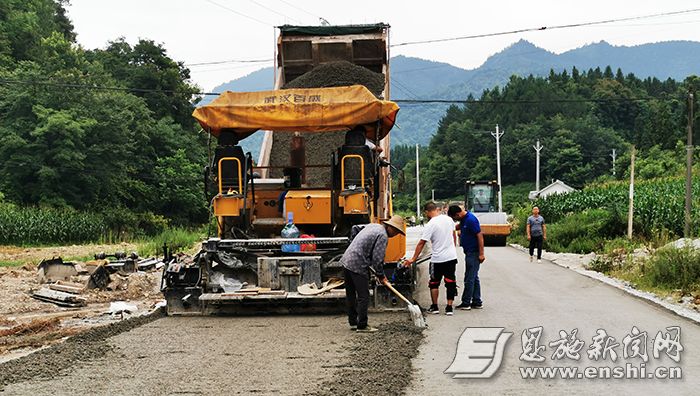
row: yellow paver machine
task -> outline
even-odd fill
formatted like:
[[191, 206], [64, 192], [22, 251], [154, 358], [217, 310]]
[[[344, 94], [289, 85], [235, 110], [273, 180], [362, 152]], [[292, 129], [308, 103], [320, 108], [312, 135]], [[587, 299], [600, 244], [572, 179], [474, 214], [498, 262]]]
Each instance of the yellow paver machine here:
[[[207, 183], [215, 190], [210, 193], [212, 213], [216, 223], [217, 235], [204, 241], [201, 250], [190, 263], [172, 262], [164, 269], [163, 286], [169, 314], [209, 314], [279, 312], [313, 312], [343, 309], [345, 291], [340, 288], [317, 294], [313, 292], [341, 281], [343, 272], [339, 259], [348, 245], [351, 228], [355, 225], [381, 221], [392, 216], [390, 163], [370, 147], [385, 144], [399, 109], [396, 103], [378, 99], [362, 85], [330, 88], [277, 90], [258, 92], [225, 92], [209, 104], [196, 109], [193, 115], [201, 125], [217, 142], [207, 174]], [[311, 164], [296, 160], [298, 144], [293, 139], [289, 152], [289, 164], [283, 168], [284, 178], [263, 178], [271, 166], [256, 166], [250, 153], [245, 154], [238, 143], [258, 130], [295, 134], [303, 132], [321, 134], [347, 130], [345, 143], [338, 147], [305, 147], [305, 150], [319, 150], [327, 153], [327, 163]], [[405, 255], [405, 236], [390, 238], [385, 259], [388, 274], [403, 293], [411, 294], [413, 281], [411, 272], [398, 274], [396, 262]], [[374, 285], [374, 306], [401, 307], [382, 287]], [[325, 170], [326, 179], [309, 186], [302, 176], [305, 168], [311, 166]], [[297, 237], [283, 237], [283, 230], [291, 221], [298, 230]], [[301, 287], [312, 291], [300, 294]]]

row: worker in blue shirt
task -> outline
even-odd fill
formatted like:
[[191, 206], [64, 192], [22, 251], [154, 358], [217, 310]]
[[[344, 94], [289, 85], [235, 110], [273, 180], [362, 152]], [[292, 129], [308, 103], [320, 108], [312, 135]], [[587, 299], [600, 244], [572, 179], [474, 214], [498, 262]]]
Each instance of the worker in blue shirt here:
[[456, 205], [451, 205], [448, 210], [448, 216], [459, 223], [458, 229], [460, 230], [460, 243], [465, 254], [465, 260], [466, 268], [465, 273], [464, 288], [461, 299], [461, 303], [455, 308], [463, 310], [479, 309], [483, 308], [483, 302], [481, 299], [481, 289], [478, 274], [480, 268], [480, 264], [484, 262], [485, 258], [484, 253], [484, 241], [480, 226], [479, 221], [474, 214]]

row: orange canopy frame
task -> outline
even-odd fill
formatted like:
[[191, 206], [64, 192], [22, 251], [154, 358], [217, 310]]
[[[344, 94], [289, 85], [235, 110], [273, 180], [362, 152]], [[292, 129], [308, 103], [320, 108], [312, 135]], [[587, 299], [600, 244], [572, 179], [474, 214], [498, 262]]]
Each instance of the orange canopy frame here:
[[210, 103], [195, 110], [193, 115], [205, 130], [217, 137], [222, 130], [232, 130], [242, 139], [259, 130], [269, 130], [277, 132], [324, 132], [348, 130], [358, 125], [367, 126], [366, 137], [372, 140], [380, 140], [386, 136], [394, 125], [399, 106], [394, 102], [377, 99], [365, 86], [357, 85], [344, 87], [304, 89], [292, 89], [252, 92], [224, 92]]

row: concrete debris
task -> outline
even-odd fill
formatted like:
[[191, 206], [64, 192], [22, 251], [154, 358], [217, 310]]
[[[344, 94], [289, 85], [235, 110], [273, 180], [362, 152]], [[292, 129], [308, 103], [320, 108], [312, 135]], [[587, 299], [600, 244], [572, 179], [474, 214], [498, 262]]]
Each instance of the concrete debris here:
[[86, 305], [86, 299], [72, 294], [44, 287], [32, 293], [32, 297], [39, 300], [52, 303], [64, 307], [81, 307]]
[[55, 258], [42, 260], [37, 267], [38, 273], [38, 278], [40, 283], [56, 282], [60, 280], [67, 281], [73, 276], [78, 275], [78, 272], [75, 267], [75, 264], [70, 262], [63, 262], [62, 257], [53, 257]]
[[138, 309], [136, 305], [130, 304], [124, 301], [117, 301], [115, 302], [111, 302], [108, 312], [113, 315], [128, 313], [129, 314], [136, 312]]
[[87, 289], [106, 289], [110, 282], [110, 276], [108, 271], [103, 264], [97, 267], [96, 267], [90, 276], [87, 285]]
[[159, 263], [161, 268], [162, 268], [163, 264], [161, 260], [154, 258], [151, 258], [147, 259], [143, 259], [138, 262], [136, 267], [138, 271], [148, 271], [153, 270], [159, 268]]

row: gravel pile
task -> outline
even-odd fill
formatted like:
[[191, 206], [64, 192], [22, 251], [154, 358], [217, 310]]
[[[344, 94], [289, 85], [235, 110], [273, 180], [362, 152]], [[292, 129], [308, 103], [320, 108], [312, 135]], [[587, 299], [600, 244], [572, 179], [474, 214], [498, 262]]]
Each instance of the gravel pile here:
[[301, 88], [314, 88], [335, 87], [357, 85], [363, 85], [369, 89], [375, 96], [379, 97], [382, 93], [384, 89], [385, 79], [383, 74], [373, 72], [365, 67], [359, 66], [347, 61], [337, 61], [319, 65], [312, 70], [287, 83], [282, 89]]
[[364, 334], [358, 334], [345, 346], [350, 352], [347, 361], [335, 373], [332, 381], [325, 383], [319, 392], [313, 394], [318, 396], [343, 395], [401, 395], [411, 382], [413, 366], [410, 361], [418, 354], [418, 348], [423, 339], [423, 329], [415, 327], [410, 321], [400, 321], [383, 324], [379, 326], [380, 332]]
[[[383, 74], [374, 72], [364, 67], [355, 65], [346, 61], [338, 61], [320, 65], [286, 84], [282, 89], [301, 88], [317, 88], [359, 85], [364, 85], [378, 98], [384, 90], [385, 78]], [[305, 143], [306, 165], [331, 165], [331, 154], [344, 143], [345, 132], [331, 132], [329, 133], [302, 133]], [[271, 148], [270, 161], [270, 166], [289, 166], [292, 133], [278, 133], [273, 135], [273, 143]], [[306, 183], [312, 187], [324, 187], [329, 188], [331, 184], [331, 168], [308, 168], [306, 172]], [[271, 177], [283, 177], [281, 169], [274, 169], [270, 172]]]

